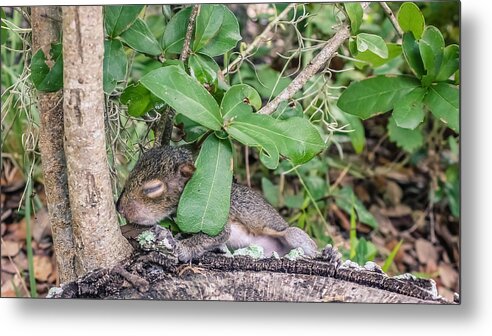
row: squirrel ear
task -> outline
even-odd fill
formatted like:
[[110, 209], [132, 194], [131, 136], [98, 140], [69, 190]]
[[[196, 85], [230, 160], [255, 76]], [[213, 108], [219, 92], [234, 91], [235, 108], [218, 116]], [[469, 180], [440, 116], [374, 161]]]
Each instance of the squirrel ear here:
[[181, 164], [178, 169], [181, 175], [186, 178], [191, 178], [191, 177], [196, 169], [194, 165], [191, 163], [183, 163], [185, 164]]

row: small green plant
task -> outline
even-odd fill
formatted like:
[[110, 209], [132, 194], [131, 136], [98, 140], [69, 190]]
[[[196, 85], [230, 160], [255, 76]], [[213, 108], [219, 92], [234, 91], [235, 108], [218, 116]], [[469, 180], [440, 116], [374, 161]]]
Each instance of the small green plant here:
[[[404, 58], [413, 75], [380, 75], [353, 83], [343, 92], [338, 101], [338, 107], [348, 113], [363, 119], [367, 119], [379, 114], [392, 111], [388, 126], [389, 138], [399, 146], [410, 152], [422, 146], [424, 142], [424, 136], [421, 129], [428, 110], [435, 119], [442, 122], [455, 132], [459, 132], [459, 90], [457, 86], [459, 63], [459, 47], [455, 44], [446, 45], [442, 33], [434, 26], [426, 26], [424, 17], [416, 5], [408, 2], [402, 4], [397, 16], [399, 24], [404, 32], [401, 45], [387, 44], [380, 36], [360, 33], [349, 41], [350, 52], [355, 59], [375, 67], [386, 63], [403, 52]], [[454, 80], [449, 79], [453, 76]]]

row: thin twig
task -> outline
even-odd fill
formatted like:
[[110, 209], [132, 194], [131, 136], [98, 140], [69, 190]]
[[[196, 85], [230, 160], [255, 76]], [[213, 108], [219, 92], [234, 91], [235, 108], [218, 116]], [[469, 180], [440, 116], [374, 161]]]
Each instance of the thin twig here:
[[189, 20], [185, 37], [182, 51], [180, 57], [180, 61], [185, 62], [187, 59], [190, 53], [190, 48], [191, 40], [194, 28], [196, 18], [200, 8], [200, 7], [199, 3], [193, 6], [193, 7]]
[[399, 36], [402, 37], [403, 35], [403, 31], [400, 26], [393, 12], [390, 7], [385, 3], [387, 2], [380, 2], [380, 4], [386, 14], [394, 27]]
[[[169, 106], [165, 106], [167, 107], [161, 112], [161, 116], [154, 130], [156, 140], [154, 145], [159, 146], [168, 145], [171, 139], [173, 126], [173, 122], [175, 113]], [[180, 55], [180, 61], [185, 62], [188, 58], [190, 54], [190, 49], [191, 41], [193, 34], [195, 23], [196, 18], [200, 9], [200, 5], [196, 3], [193, 8], [189, 18], [185, 37], [181, 54]]]
[[265, 41], [267, 36], [273, 28], [277, 25], [279, 21], [283, 19], [297, 4], [293, 3], [287, 6], [277, 17], [268, 24], [263, 32], [255, 38], [255, 40], [247, 47], [245, 51], [240, 54], [238, 58], [231, 62], [227, 68], [224, 72], [224, 75], [233, 71], [237, 64], [247, 57], [253, 51], [263, 42]]
[[305, 69], [299, 73], [295, 79], [274, 99], [257, 112], [261, 114], [272, 114], [277, 108], [279, 104], [283, 101], [289, 100], [291, 98], [304, 86], [311, 77], [315, 75], [324, 64], [330, 59], [331, 59], [343, 42], [350, 37], [350, 30], [348, 24], [343, 24], [334, 36], [328, 41], [323, 49], [319, 52]]

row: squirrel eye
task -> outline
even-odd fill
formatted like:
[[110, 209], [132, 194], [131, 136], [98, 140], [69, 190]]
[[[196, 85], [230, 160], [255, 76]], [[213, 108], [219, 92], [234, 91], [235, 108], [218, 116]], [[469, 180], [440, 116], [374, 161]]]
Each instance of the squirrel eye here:
[[147, 197], [152, 198], [156, 198], [162, 195], [165, 191], [165, 185], [162, 181], [158, 180], [152, 180], [150, 181], [145, 183], [143, 187], [143, 192]]

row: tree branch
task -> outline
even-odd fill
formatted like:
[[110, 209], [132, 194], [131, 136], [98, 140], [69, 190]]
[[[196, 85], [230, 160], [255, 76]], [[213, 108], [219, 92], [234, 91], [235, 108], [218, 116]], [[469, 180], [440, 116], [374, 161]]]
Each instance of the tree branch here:
[[[156, 141], [155, 145], [158, 146], [168, 145], [171, 139], [173, 127], [173, 122], [175, 113], [169, 106], [165, 106], [167, 107], [162, 111], [161, 116], [157, 124], [154, 129], [154, 132]], [[188, 58], [191, 50], [190, 49], [191, 41], [193, 34], [196, 19], [201, 5], [197, 4], [193, 6], [188, 23], [182, 51], [180, 55], [180, 61], [185, 62]]]
[[380, 2], [380, 4], [386, 14], [390, 20], [396, 31], [401, 38], [403, 35], [403, 31], [400, 26], [394, 14], [391, 9], [386, 3], [387, 2]]
[[[37, 98], [38, 108], [40, 113], [39, 146], [41, 153], [42, 165], [48, 210], [56, 253], [56, 260], [60, 282], [63, 283], [75, 280], [77, 276], [74, 269], [75, 252], [69, 200], [68, 184], [66, 170], [66, 160], [64, 148], [64, 132], [63, 127], [64, 123], [62, 98], [64, 93], [60, 90], [56, 92], [37, 92]], [[32, 40], [33, 54], [42, 49], [45, 55], [49, 55], [51, 43], [59, 42], [60, 36], [61, 6], [37, 6], [32, 8], [31, 14]]]
[[318, 53], [305, 69], [302, 70], [298, 75], [279, 95], [258, 111], [261, 114], [272, 114], [277, 108], [280, 103], [293, 97], [306, 83], [311, 77], [315, 75], [324, 64], [330, 59], [331, 59], [343, 42], [350, 37], [350, 29], [347, 24], [343, 24], [341, 28], [337, 32], [326, 44], [324, 48]]
[[288, 5], [277, 17], [268, 24], [263, 32], [255, 38], [255, 40], [249, 45], [245, 51], [240, 54], [240, 56], [230, 63], [226, 70], [223, 73], [224, 75], [233, 71], [236, 66], [240, 61], [244, 59], [256, 48], [265, 40], [267, 36], [280, 20], [281, 20], [288, 14], [290, 10], [294, 8], [297, 5], [294, 3]]
[[200, 7], [199, 3], [193, 6], [193, 7], [189, 20], [185, 37], [182, 51], [180, 57], [181, 62], [185, 62], [189, 56], [191, 40], [194, 28], [195, 21], [200, 8]]

